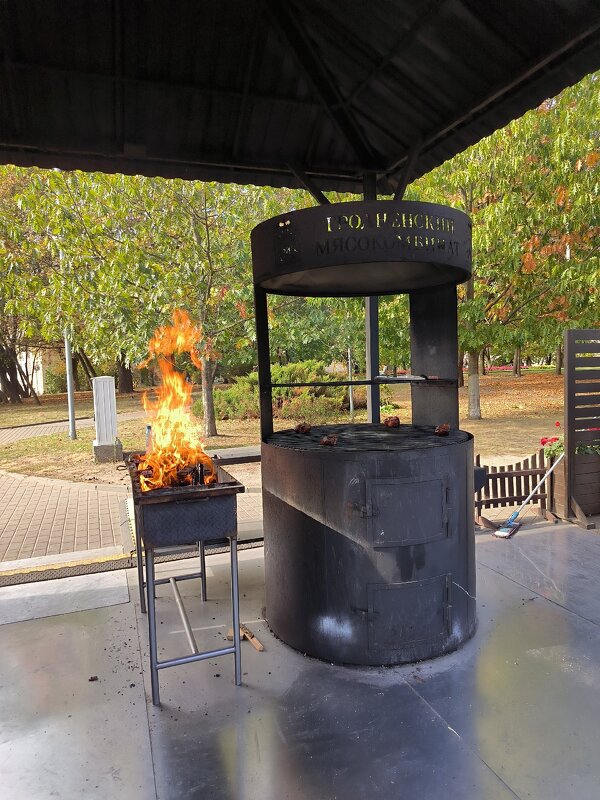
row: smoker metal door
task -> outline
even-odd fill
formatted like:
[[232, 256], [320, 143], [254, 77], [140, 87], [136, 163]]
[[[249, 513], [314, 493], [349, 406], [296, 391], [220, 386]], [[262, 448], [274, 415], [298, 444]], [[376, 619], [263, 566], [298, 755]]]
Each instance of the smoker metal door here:
[[451, 632], [451, 597], [452, 577], [450, 573], [432, 578], [404, 583], [388, 584], [368, 584], [368, 623], [369, 649], [380, 651], [396, 651], [401, 647], [446, 637]]
[[446, 538], [449, 534], [447, 501], [448, 489], [448, 479], [444, 477], [431, 480], [395, 479], [372, 479], [366, 481], [366, 489], [368, 533], [374, 547], [394, 547], [427, 543]]

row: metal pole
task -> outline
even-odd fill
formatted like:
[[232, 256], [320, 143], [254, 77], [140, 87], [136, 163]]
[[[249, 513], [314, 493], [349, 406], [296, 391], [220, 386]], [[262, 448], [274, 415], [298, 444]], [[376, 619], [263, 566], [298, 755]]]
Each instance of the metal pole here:
[[[368, 380], [372, 380], [378, 376], [379, 372], [379, 333], [378, 310], [378, 296], [365, 298], [366, 320], [366, 376]], [[368, 385], [367, 392], [367, 402], [368, 422], [375, 423], [380, 423], [380, 388], [378, 384]]]
[[229, 537], [230, 547], [231, 573], [231, 588], [232, 610], [233, 624], [234, 656], [234, 661], [235, 681], [236, 685], [241, 685], [241, 649], [240, 626], [239, 601], [238, 566], [237, 537]]
[[177, 584], [177, 578], [172, 576], [169, 580], [172, 588], [175, 600], [180, 616], [184, 631], [187, 637], [190, 648], [193, 654], [198, 654], [199, 652], [187, 614], [187, 613], [182, 601]]
[[[366, 380], [373, 380], [379, 373], [379, 322], [378, 311], [379, 305], [377, 296], [365, 297], [366, 325]], [[380, 423], [380, 385], [370, 385], [367, 389], [367, 402], [368, 422], [375, 423]], [[365, 201], [377, 199], [377, 177], [375, 173], [366, 172], [363, 179], [363, 193]]]
[[[353, 388], [350, 384], [349, 389], [349, 408], [351, 421], [355, 420], [354, 419], [354, 405], [353, 392]], [[348, 373], [349, 381], [352, 381], [353, 376], [352, 359], [351, 348], [348, 348]]]
[[74, 393], [71, 344], [66, 330], [64, 336], [66, 371], [67, 389], [68, 401], [69, 429], [69, 436], [71, 440], [77, 439], [75, 422]]
[[155, 706], [160, 706], [160, 694], [158, 674], [157, 634], [156, 627], [155, 592], [155, 577], [154, 554], [152, 547], [145, 549], [146, 577], [147, 601], [148, 617], [149, 639], [149, 650], [150, 658], [152, 701]]
[[272, 389], [271, 380], [269, 335], [268, 320], [267, 293], [262, 287], [254, 286], [256, 328], [259, 383], [261, 430], [261, 438], [263, 442], [273, 431]]
[[206, 568], [205, 545], [204, 539], [199, 542], [199, 549], [201, 572], [201, 597], [202, 601], [207, 601], [207, 591]]

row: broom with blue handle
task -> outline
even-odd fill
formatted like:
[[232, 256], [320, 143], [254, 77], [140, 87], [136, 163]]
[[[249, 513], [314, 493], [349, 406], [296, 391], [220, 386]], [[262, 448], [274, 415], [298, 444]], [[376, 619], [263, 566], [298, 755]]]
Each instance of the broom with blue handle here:
[[521, 526], [521, 523], [516, 521], [520, 514], [545, 481], [564, 457], [564, 451], [554, 462], [525, 500], [519, 508], [514, 512], [510, 516], [503, 525], [497, 530], [493, 532], [493, 535], [499, 538], [509, 538], [515, 534]]

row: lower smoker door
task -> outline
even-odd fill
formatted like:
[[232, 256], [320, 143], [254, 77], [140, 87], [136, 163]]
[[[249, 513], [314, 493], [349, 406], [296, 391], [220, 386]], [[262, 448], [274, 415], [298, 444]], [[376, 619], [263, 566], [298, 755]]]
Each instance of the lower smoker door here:
[[404, 583], [368, 585], [368, 609], [369, 649], [383, 652], [397, 650], [400, 646], [438, 639], [447, 636], [451, 629], [451, 575], [447, 574], [432, 578]]

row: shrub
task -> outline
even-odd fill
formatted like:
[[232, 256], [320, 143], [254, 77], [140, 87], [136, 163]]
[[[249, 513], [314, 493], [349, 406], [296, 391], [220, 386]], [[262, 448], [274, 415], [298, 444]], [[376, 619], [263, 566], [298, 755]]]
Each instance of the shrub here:
[[59, 394], [67, 392], [66, 370], [65, 365], [55, 364], [52, 370], [48, 368], [44, 373], [44, 394]]
[[222, 419], [236, 418], [243, 419], [259, 419], [259, 396], [256, 384], [241, 377], [231, 386], [225, 389], [219, 390], [214, 392], [215, 412], [217, 418]]
[[[273, 365], [271, 371], [272, 383], [304, 383], [326, 381], [331, 379], [327, 373], [325, 363], [314, 360], [308, 360], [302, 362], [292, 363], [284, 365]], [[287, 399], [297, 396], [300, 392], [305, 392], [313, 396], [333, 396], [337, 393], [341, 396], [344, 390], [337, 387], [307, 387], [303, 388], [291, 387], [289, 388], [274, 388], [273, 393], [274, 399], [282, 398]], [[258, 381], [258, 373], [250, 373], [255, 376]]]
[[[218, 389], [214, 391], [215, 416], [219, 419], [228, 419], [232, 418], [245, 419], [259, 419], [258, 377], [256, 373], [237, 379], [233, 385], [224, 389]], [[202, 398], [198, 397], [192, 405], [192, 413], [199, 417], [203, 416], [203, 407]]]
[[[349, 408], [348, 387], [282, 387], [273, 389], [273, 408], [275, 416], [285, 419], [300, 419], [312, 423], [328, 420]], [[245, 376], [235, 379], [233, 385], [223, 389], [218, 389], [214, 392], [215, 414], [218, 419], [259, 419], [258, 372], [253, 372]], [[305, 383], [331, 380], [324, 363], [314, 360], [272, 366], [272, 383]], [[356, 410], [366, 408], [366, 386], [354, 387], [354, 406]], [[202, 402], [199, 397], [193, 404], [192, 410], [195, 415], [203, 416]], [[390, 401], [391, 397], [390, 387], [381, 386], [382, 402]]]
[[305, 421], [311, 424], [323, 423], [329, 421], [334, 417], [338, 415], [340, 411], [339, 401], [337, 399], [324, 396], [313, 397], [307, 392], [303, 392], [284, 403], [277, 411], [277, 415], [284, 419], [296, 419]]

